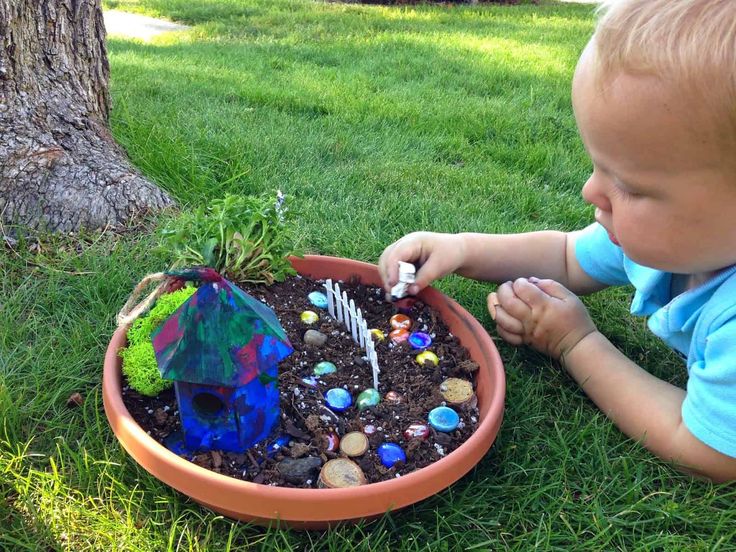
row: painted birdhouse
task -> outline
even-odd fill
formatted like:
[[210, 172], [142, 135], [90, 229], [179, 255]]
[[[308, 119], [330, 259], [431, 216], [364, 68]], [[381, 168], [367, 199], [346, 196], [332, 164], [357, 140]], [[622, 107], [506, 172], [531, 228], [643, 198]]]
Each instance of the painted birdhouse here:
[[274, 312], [267, 306], [246, 293], [211, 269], [200, 268], [172, 273], [177, 279], [198, 281], [202, 283], [193, 295], [151, 334], [159, 370], [163, 378], [173, 380], [184, 437], [182, 449], [190, 451], [219, 450], [242, 452], [269, 436], [279, 417], [278, 363], [294, 351]]

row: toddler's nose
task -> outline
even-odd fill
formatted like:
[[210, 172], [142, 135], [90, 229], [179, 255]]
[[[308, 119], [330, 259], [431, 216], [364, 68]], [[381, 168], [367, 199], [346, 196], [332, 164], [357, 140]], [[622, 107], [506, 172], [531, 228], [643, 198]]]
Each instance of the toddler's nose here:
[[611, 209], [610, 202], [605, 192], [605, 187], [601, 181], [601, 177], [594, 171], [584, 185], [582, 189], [582, 196], [587, 202], [604, 211], [610, 211]]

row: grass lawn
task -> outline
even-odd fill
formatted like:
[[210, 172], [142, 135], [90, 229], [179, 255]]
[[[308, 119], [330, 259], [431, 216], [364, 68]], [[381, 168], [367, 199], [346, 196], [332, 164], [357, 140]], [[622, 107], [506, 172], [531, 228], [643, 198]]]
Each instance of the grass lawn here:
[[[282, 188], [291, 198], [303, 250], [376, 262], [384, 246], [411, 230], [513, 232], [547, 228], [570, 230], [593, 220], [578, 191], [591, 167], [576, 131], [570, 104], [570, 82], [576, 59], [593, 27], [592, 7], [575, 5], [381, 7], [299, 0], [107, 0], [106, 6], [170, 18], [192, 25], [192, 31], [146, 43], [110, 39], [113, 133], [142, 171], [188, 207], [231, 192], [256, 193]], [[103, 414], [100, 388], [102, 357], [119, 309], [141, 276], [163, 268], [149, 232], [114, 238], [111, 234], [43, 239], [0, 251], [0, 550], [229, 550], [250, 547], [280, 550], [736, 550], [736, 490], [693, 481], [660, 462], [619, 433], [557, 366], [536, 353], [498, 343], [507, 369], [508, 396], [504, 422], [495, 445], [477, 468], [445, 492], [369, 525], [347, 527], [325, 533], [270, 530], [230, 521], [195, 505], [136, 466], [116, 442]], [[586, 300], [600, 328], [636, 361], [665, 379], [684, 385], [686, 371], [680, 360], [646, 331], [644, 321], [627, 316], [630, 290], [620, 288]], [[494, 331], [484, 305], [490, 285], [450, 277], [437, 284]], [[81, 408], [66, 408], [66, 398], [77, 390], [87, 398]]]

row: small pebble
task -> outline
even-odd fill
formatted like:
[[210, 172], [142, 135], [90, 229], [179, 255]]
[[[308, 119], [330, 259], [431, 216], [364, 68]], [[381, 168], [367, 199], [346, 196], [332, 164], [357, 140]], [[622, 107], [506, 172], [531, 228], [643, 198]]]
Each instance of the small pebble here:
[[84, 400], [83, 396], [78, 392], [74, 392], [67, 398], [66, 405], [71, 408], [83, 405]]
[[310, 446], [308, 444], [299, 442], [292, 442], [289, 448], [289, 453], [293, 458], [297, 458], [302, 457], [308, 454], [310, 450]]
[[441, 406], [433, 409], [429, 412], [428, 417], [429, 424], [437, 431], [448, 433], [456, 429], [460, 421], [459, 416], [453, 409], [445, 406]]
[[328, 307], [328, 303], [327, 296], [323, 293], [318, 291], [314, 291], [308, 294], [308, 298], [311, 304], [319, 308], [325, 309]]
[[375, 434], [377, 430], [375, 425], [371, 424], [368, 424], [363, 427], [363, 433], [367, 435], [371, 435]]
[[388, 442], [380, 445], [376, 451], [383, 465], [388, 468], [392, 467], [398, 462], [406, 462], [406, 455], [402, 448], [397, 444]]
[[322, 465], [322, 460], [318, 457], [307, 457], [305, 458], [286, 458], [277, 464], [277, 468], [284, 480], [296, 485], [304, 484], [305, 482], [317, 477], [319, 469]]
[[324, 345], [327, 340], [327, 336], [324, 334], [318, 331], [310, 329], [306, 331], [304, 335], [303, 340], [305, 344], [320, 347]]
[[319, 320], [319, 316], [314, 311], [306, 310], [301, 313], [300, 316], [301, 321], [305, 323], [310, 325], [315, 323]]

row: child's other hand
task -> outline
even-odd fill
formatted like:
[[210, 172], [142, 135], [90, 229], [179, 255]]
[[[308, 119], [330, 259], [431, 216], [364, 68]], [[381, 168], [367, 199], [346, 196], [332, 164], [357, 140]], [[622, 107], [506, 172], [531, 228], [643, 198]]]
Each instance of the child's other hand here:
[[402, 261], [414, 264], [417, 270], [414, 284], [409, 287], [408, 292], [414, 295], [437, 279], [454, 272], [462, 265], [464, 257], [462, 238], [456, 234], [447, 234], [428, 232], [415, 232], [406, 235], [386, 248], [379, 259], [379, 270], [385, 290], [389, 292], [398, 281], [398, 262]]
[[598, 330], [589, 316], [587, 310], [578, 297], [556, 281], [547, 279], [541, 280], [534, 278], [521, 278], [501, 285], [495, 294], [489, 294], [488, 307], [497, 324], [498, 334], [506, 341], [515, 345], [526, 344], [556, 359], [563, 357], [587, 335]]

